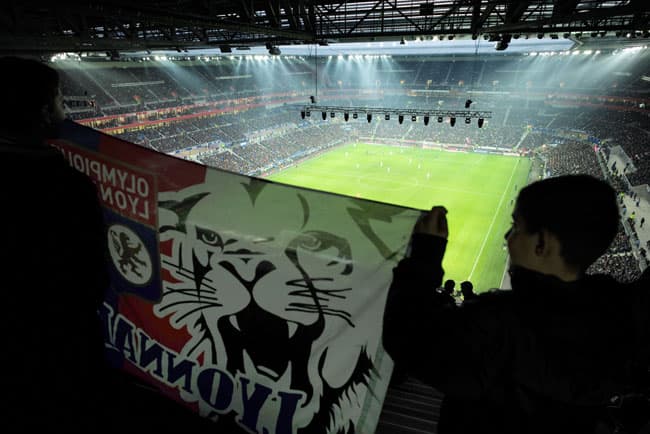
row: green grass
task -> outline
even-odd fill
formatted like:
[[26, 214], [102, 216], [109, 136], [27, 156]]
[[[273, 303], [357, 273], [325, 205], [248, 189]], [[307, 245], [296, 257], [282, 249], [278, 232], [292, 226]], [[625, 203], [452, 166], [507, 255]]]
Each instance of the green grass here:
[[421, 209], [429, 209], [434, 205], [443, 205], [447, 208], [450, 233], [447, 250], [443, 263], [446, 279], [451, 278], [457, 281], [471, 280], [478, 292], [499, 286], [504, 273], [507, 255], [503, 245], [503, 236], [511, 221], [512, 203], [518, 190], [526, 184], [530, 166], [529, 160], [523, 158], [465, 153], [456, 153], [434, 150], [358, 144], [351, 144], [333, 150], [269, 177], [278, 182]]

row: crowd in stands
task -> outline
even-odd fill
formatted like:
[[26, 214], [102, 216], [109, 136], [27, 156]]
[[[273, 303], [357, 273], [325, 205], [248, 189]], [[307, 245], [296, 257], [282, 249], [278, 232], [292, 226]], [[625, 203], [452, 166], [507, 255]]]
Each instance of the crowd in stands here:
[[[554, 176], [582, 173], [588, 174], [608, 181], [620, 195], [628, 194], [628, 185], [622, 181], [622, 175], [615, 175], [609, 172], [605, 164], [600, 164], [598, 160], [599, 154], [590, 143], [571, 140], [565, 140], [565, 143], [552, 146], [538, 145], [537, 152], [546, 163], [547, 175]], [[638, 237], [634, 230], [634, 226], [632, 222], [632, 238], [626, 233], [622, 225], [607, 252], [589, 268], [588, 273], [604, 273], [611, 274], [619, 281], [629, 282], [639, 277], [641, 273], [638, 260], [632, 253], [632, 243], [638, 243]], [[621, 211], [624, 218], [628, 218], [623, 205], [621, 200]], [[535, 133], [541, 138], [546, 135]]]
[[632, 185], [650, 184], [650, 148], [647, 144], [650, 139], [650, 130], [648, 126], [650, 122], [649, 113], [645, 111], [607, 110], [591, 110], [571, 109], [565, 111], [564, 116], [557, 116], [552, 125], [555, 129], [567, 128], [584, 131], [602, 140], [606, 147], [621, 146], [632, 161], [634, 167], [624, 173]]
[[338, 128], [322, 128], [316, 125], [264, 140], [258, 143], [249, 143], [232, 146], [228, 151], [206, 152], [199, 155], [198, 159], [204, 164], [250, 175], [258, 175], [301, 160], [314, 153], [344, 142], [345, 132]]
[[616, 236], [614, 239], [607, 252], [607, 254], [613, 254], [626, 253], [631, 252], [631, 246], [629, 236], [625, 233], [624, 228], [620, 226]]
[[204, 164], [212, 167], [216, 167], [233, 172], [242, 173], [248, 173], [254, 171], [256, 168], [255, 162], [245, 159], [229, 150], [224, 150], [219, 152], [207, 152], [198, 156], [198, 160]]
[[573, 174], [579, 173], [591, 175], [603, 179], [603, 174], [598, 162], [597, 155], [589, 144], [575, 141], [570, 141], [562, 145], [550, 148], [546, 150], [545, 154], [547, 161], [547, 169], [555, 176]]
[[[492, 111], [492, 116], [479, 129], [474, 118], [468, 125], [461, 117], [452, 128], [446, 116], [441, 123], [432, 115], [426, 127], [421, 116], [412, 121], [408, 114], [400, 125], [394, 114], [386, 121], [382, 113], [376, 113], [372, 122], [366, 122], [365, 113], [359, 113], [358, 119], [344, 123], [341, 112], [323, 122], [320, 112], [312, 112], [309, 118], [301, 119], [295, 96], [303, 98], [310, 92], [302, 81], [292, 80], [261, 86], [246, 73], [236, 80], [214, 80], [214, 76], [225, 75], [229, 67], [189, 64], [177, 66], [183, 73], [167, 68], [146, 68], [137, 66], [86, 71], [80, 68], [63, 69], [63, 94], [95, 98], [97, 105], [85, 111], [74, 111], [69, 114], [75, 119], [93, 118], [91, 126], [101, 129], [112, 128], [111, 133], [126, 140], [164, 152], [173, 153], [193, 148], [192, 158], [208, 165], [250, 175], [259, 175], [288, 165], [347, 140], [394, 141], [404, 144], [434, 146], [461, 145], [467, 150], [478, 146], [500, 147], [522, 152], [531, 151], [541, 156], [546, 164], [547, 175], [585, 173], [608, 180], [618, 192], [629, 193], [629, 185], [638, 185], [650, 182], [650, 153], [647, 111], [590, 109], [555, 106], [556, 96], [540, 101], [506, 93], [474, 97], [473, 109]], [[363, 104], [372, 107], [396, 107], [439, 110], [462, 110], [465, 99], [465, 93], [411, 95], [404, 91], [410, 87], [460, 90], [473, 84], [476, 89], [502, 90], [507, 82], [504, 75], [493, 68], [499, 62], [477, 69], [473, 62], [448, 63], [442, 68], [429, 68], [426, 62], [406, 65], [418, 72], [406, 82], [402, 79], [384, 83], [372, 94], [350, 90], [364, 86], [362, 78], [324, 81], [326, 104], [343, 106]], [[601, 271], [633, 262], [629, 237], [622, 229], [607, 253], [591, 270]], [[591, 138], [595, 138], [606, 158], [612, 146], [621, 146], [632, 161], [629, 168], [604, 174]], [[632, 266], [621, 279], [629, 279], [639, 272]], [[132, 128], [128, 126], [149, 121], [146, 128]], [[593, 101], [592, 96], [584, 95], [575, 98]], [[302, 74], [309, 71], [297, 66], [296, 73]]]
[[621, 282], [630, 282], [638, 278], [641, 273], [638, 260], [630, 253], [616, 255], [608, 254], [603, 255], [592, 264], [587, 271], [587, 274], [610, 274], [617, 280]]

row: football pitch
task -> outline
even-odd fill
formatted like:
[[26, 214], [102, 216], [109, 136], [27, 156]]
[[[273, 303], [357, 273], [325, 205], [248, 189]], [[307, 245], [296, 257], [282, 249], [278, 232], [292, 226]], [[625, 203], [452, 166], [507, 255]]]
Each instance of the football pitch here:
[[473, 281], [476, 293], [500, 286], [505, 270], [507, 253], [504, 247], [504, 234], [510, 225], [513, 206], [511, 201], [516, 198], [517, 191], [526, 184], [531, 162], [525, 158], [468, 153], [459, 153], [427, 149], [362, 144], [358, 143], [339, 147], [268, 177], [274, 181], [419, 209], [428, 210], [434, 205], [443, 205], [447, 208], [450, 234], [443, 265], [446, 279], [454, 279], [458, 284], [464, 280]]

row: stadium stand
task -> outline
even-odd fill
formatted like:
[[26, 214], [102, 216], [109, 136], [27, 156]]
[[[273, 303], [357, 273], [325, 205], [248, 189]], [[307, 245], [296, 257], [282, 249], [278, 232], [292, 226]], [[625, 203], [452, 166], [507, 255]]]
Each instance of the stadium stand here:
[[[420, 118], [414, 123], [407, 117], [403, 123], [376, 117], [370, 124], [361, 113], [358, 119], [344, 122], [340, 115], [323, 121], [320, 112], [312, 112], [310, 117], [301, 120], [298, 107], [306, 101], [310, 92], [309, 86], [298, 80], [279, 81], [262, 87], [251, 78], [214, 81], [214, 77], [236, 75], [225, 65], [197, 65], [193, 62], [179, 62], [172, 68], [128, 64], [126, 68], [113, 74], [118, 67], [109, 67], [106, 74], [90, 74], [77, 68], [64, 68], [64, 94], [88, 94], [98, 102], [96, 108], [70, 113], [73, 119], [137, 144], [225, 170], [256, 176], [263, 176], [301, 162], [339, 145], [357, 139], [369, 142], [472, 151], [490, 148], [492, 152], [510, 152], [531, 157], [540, 162], [542, 176], [586, 173], [608, 180], [621, 196], [621, 210], [650, 218], [650, 196], [641, 194], [650, 181], [649, 111], [638, 109], [640, 100], [633, 77], [619, 77], [618, 87], [602, 80], [589, 83], [607, 90], [608, 96], [594, 96], [587, 91], [548, 92], [553, 78], [522, 72], [528, 66], [520, 65], [513, 70], [511, 62], [504, 60], [469, 62], [400, 60], [397, 69], [413, 71], [403, 83], [398, 76], [387, 79], [369, 95], [361, 78], [350, 77], [343, 84], [332, 78], [326, 80], [320, 98], [328, 104], [341, 106], [365, 104], [372, 107], [432, 107], [445, 110], [462, 107], [468, 89], [491, 94], [473, 94], [478, 108], [495, 113], [480, 130], [475, 124], [465, 127], [462, 119], [454, 129], [445, 121], [441, 126], [434, 117], [426, 127]], [[390, 386], [376, 433], [435, 432], [442, 396], [436, 390], [410, 379]], [[642, 248], [650, 250], [650, 223], [642, 227], [625, 219], [608, 251], [589, 269], [587, 273], [608, 273], [624, 283], [635, 279], [647, 264]], [[410, 88], [441, 90], [433, 96], [408, 95]], [[627, 157], [631, 163], [627, 170], [612, 170], [612, 164]], [[292, 67], [298, 75], [309, 71], [297, 61]], [[460, 281], [467, 276], [448, 276]], [[565, 83], [567, 90], [577, 83]], [[133, 86], [114, 86], [129, 82]]]
[[[90, 70], [76, 66], [62, 68], [64, 94], [89, 95], [98, 103], [95, 108], [71, 113], [73, 118], [132, 142], [230, 171], [258, 176], [286, 167], [354, 137], [371, 142], [472, 150], [484, 147], [504, 149], [524, 155], [535, 155], [545, 161], [545, 176], [586, 173], [608, 180], [620, 193], [629, 194], [634, 186], [647, 185], [650, 181], [650, 149], [646, 144], [650, 133], [647, 129], [649, 112], [638, 107], [643, 97], [636, 92], [635, 76], [618, 77], [615, 88], [612, 82], [565, 83], [561, 86], [572, 91], [548, 93], [547, 88], [558, 77], [544, 77], [521, 73], [528, 67], [524, 63], [508, 70], [506, 60], [420, 61], [405, 58], [398, 62], [403, 70], [415, 72], [408, 81], [395, 77], [381, 83], [382, 91], [369, 95], [364, 88], [368, 84], [359, 77], [346, 77], [346, 81], [326, 78], [322, 98], [332, 105], [350, 105], [355, 100], [364, 98], [369, 106], [460, 108], [467, 88], [480, 94], [474, 96], [482, 110], [493, 110], [494, 116], [481, 128], [451, 128], [446, 121], [441, 127], [434, 118], [428, 127], [419, 119], [414, 123], [407, 117], [402, 124], [381, 119], [366, 123], [363, 115], [347, 124], [339, 118], [322, 121], [319, 112], [302, 121], [294, 104], [305, 100], [308, 90], [304, 81], [290, 80], [268, 84], [264, 88], [245, 74], [236, 80], [216, 80], [212, 78], [233, 75], [233, 69], [224, 63], [178, 62], [172, 66], [156, 66], [152, 64], [122, 63], [115, 67], [95, 66]], [[645, 232], [626, 223], [607, 256], [594, 269], [616, 272], [623, 264], [633, 266], [629, 279], [641, 272], [633, 261], [638, 257], [642, 268], [645, 264], [637, 249], [649, 240]], [[610, 153], [618, 145], [631, 163], [623, 173], [611, 170]], [[408, 89], [434, 88], [443, 92], [433, 96], [408, 93]], [[297, 62], [290, 67], [297, 76], [310, 72], [304, 64]], [[641, 202], [632, 201], [626, 208], [633, 207], [640, 217], [645, 212]], [[606, 97], [583, 90], [599, 86], [608, 91]], [[481, 90], [490, 90], [489, 96], [481, 96]], [[512, 90], [526, 89], [525, 94]]]

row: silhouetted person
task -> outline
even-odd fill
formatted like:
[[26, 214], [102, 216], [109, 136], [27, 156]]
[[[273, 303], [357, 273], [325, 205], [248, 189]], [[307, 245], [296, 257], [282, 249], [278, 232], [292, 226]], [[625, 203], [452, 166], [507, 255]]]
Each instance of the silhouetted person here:
[[449, 279], [444, 282], [443, 286], [440, 290], [438, 297], [440, 303], [445, 304], [455, 304], [454, 292], [455, 288], [455, 280]]
[[430, 285], [442, 281], [444, 273], [441, 266], [448, 237], [446, 210], [437, 206], [415, 225], [410, 257], [403, 259], [395, 269], [384, 316], [383, 339], [384, 347], [396, 362], [406, 365], [411, 375], [443, 392], [453, 408], [443, 403], [438, 428], [439, 434], [454, 433], [594, 433], [597, 427], [609, 427], [607, 406], [614, 396], [639, 384], [630, 373], [630, 366], [648, 366], [650, 291], [645, 283], [632, 287], [620, 284], [607, 275], [587, 276], [584, 271], [607, 249], [617, 232], [619, 217], [615, 192], [608, 184], [590, 176], [576, 175], [548, 179], [534, 183], [521, 190], [514, 209], [512, 226], [506, 235], [511, 261], [510, 271], [512, 290], [483, 293], [457, 309], [429, 308], [425, 302]]
[[97, 432], [104, 422], [99, 414], [103, 389], [103, 340], [97, 314], [108, 281], [104, 268], [105, 236], [100, 208], [94, 184], [88, 178], [69, 166], [58, 151], [44, 143], [44, 139], [55, 135], [64, 117], [58, 72], [40, 62], [12, 57], [0, 58], [0, 82], [3, 87], [3, 103], [0, 107], [0, 196], [3, 202], [0, 224], [3, 233], [0, 248], [3, 311], [0, 321], [2, 349], [0, 383], [5, 397], [0, 413], [4, 432], [28, 431], [41, 432]]
[[473, 292], [473, 284], [469, 281], [465, 281], [460, 284], [461, 289], [461, 293], [464, 301], [468, 301], [473, 299], [478, 296], [477, 295], [477, 294]]

